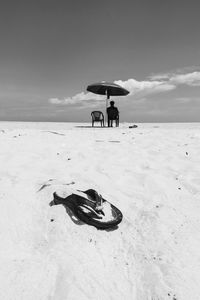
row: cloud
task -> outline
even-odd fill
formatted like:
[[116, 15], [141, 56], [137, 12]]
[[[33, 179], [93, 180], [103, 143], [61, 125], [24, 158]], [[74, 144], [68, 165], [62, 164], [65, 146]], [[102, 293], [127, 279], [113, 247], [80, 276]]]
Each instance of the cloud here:
[[103, 96], [91, 93], [86, 93], [82, 92], [80, 93], [79, 93], [74, 96], [61, 99], [57, 98], [50, 98], [49, 101], [51, 104], [66, 105], [75, 105], [79, 104], [83, 105], [87, 105], [87, 101], [88, 103], [96, 101], [100, 101], [106, 97], [103, 98]]
[[161, 73], [159, 74], [154, 74], [149, 76], [148, 78], [151, 80], [168, 80], [170, 78], [170, 74], [168, 73]]
[[[171, 83], [158, 81], [138, 81], [134, 79], [128, 79], [127, 81], [123, 81], [121, 80], [115, 81], [115, 83], [125, 88], [130, 92], [129, 96], [132, 95], [136, 95], [144, 97], [144, 95], [148, 95], [150, 94], [163, 92], [175, 89], [175, 85]], [[87, 93], [81, 92], [72, 97], [62, 98], [64, 99], [54, 98], [50, 98], [49, 101], [51, 104], [60, 105], [70, 105], [74, 106], [78, 104], [87, 106], [88, 105], [94, 105], [92, 106], [98, 105], [99, 100], [100, 101], [105, 100], [105, 96], [95, 94], [91, 93]]]
[[175, 74], [171, 76], [170, 81], [171, 83], [178, 84], [184, 84], [190, 86], [200, 86], [200, 72], [198, 71], [196, 71], [191, 73], [185, 74]]
[[200, 72], [199, 67], [196, 67], [196, 71], [194, 66], [190, 67], [187, 67], [166, 73], [154, 74], [150, 76], [149, 77], [150, 80], [161, 80], [167, 83], [167, 82], [170, 84], [177, 85], [175, 86], [182, 84], [190, 86], [200, 86]]
[[130, 91], [130, 95], [135, 95], [139, 94], [140, 96], [142, 93], [142, 96], [151, 94], [156, 93], [164, 92], [172, 90], [176, 88], [176, 86], [172, 83], [167, 82], [163, 81], [138, 81], [134, 79], [129, 79], [126, 81], [119, 80], [114, 82], [117, 84], [118, 84], [123, 87]]
[[179, 103], [187, 103], [192, 101], [192, 99], [187, 97], [181, 97], [174, 99]]
[[[148, 80], [138, 81], [133, 78], [124, 81], [120, 80], [113, 81], [117, 84], [127, 89], [130, 93], [125, 99], [130, 99], [131, 95], [135, 100], [147, 97], [153, 94], [167, 92], [176, 89], [178, 85], [185, 85], [193, 87], [200, 86], [200, 74], [199, 67], [196, 67], [196, 72], [194, 69], [195, 67], [187, 67], [174, 71], [157, 74], [154, 74], [148, 77]], [[49, 103], [56, 105], [66, 105], [73, 106], [81, 108], [95, 106], [99, 105], [100, 101], [105, 100], [105, 96], [95, 94], [88, 92], [80, 92], [73, 96], [61, 99], [56, 97], [49, 99]]]
[[51, 104], [61, 104], [62, 100], [61, 100], [57, 98], [50, 98], [49, 101]]

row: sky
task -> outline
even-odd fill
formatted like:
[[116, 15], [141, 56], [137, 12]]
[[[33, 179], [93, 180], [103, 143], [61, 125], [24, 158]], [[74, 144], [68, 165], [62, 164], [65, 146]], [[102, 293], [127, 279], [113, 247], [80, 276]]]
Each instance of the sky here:
[[125, 122], [200, 122], [200, 20], [199, 16], [200, 4], [199, 0], [177, 0], [171, 1], [149, 0], [125, 0], [121, 1], [111, 0], [86, 0], [82, 1], [72, 0], [22, 0], [14, 1], [1, 1], [0, 18], [0, 121], [26, 121], [91, 122], [91, 111], [98, 110], [105, 112], [105, 97], [86, 92], [88, 85], [96, 82], [107, 81], [119, 84], [129, 90], [129, 95], [124, 97], [112, 97], [120, 112], [120, 121]]

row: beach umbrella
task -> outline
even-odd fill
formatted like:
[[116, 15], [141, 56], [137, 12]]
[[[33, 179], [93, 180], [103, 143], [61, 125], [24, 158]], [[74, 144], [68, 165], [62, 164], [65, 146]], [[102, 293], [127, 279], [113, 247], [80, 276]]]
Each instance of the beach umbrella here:
[[92, 84], [87, 87], [87, 91], [97, 94], [102, 95], [106, 95], [106, 109], [108, 105], [108, 100], [110, 97], [111, 96], [124, 96], [129, 94], [129, 91], [128, 91], [119, 85], [117, 84], [103, 81], [99, 83], [96, 83]]
[[107, 97], [109, 100], [110, 96], [124, 96], [129, 94], [129, 91], [128, 91], [119, 85], [114, 83], [111, 83], [103, 81], [99, 83], [96, 83], [92, 84], [87, 87], [87, 91], [93, 92], [93, 93], [101, 95], [107, 95]]

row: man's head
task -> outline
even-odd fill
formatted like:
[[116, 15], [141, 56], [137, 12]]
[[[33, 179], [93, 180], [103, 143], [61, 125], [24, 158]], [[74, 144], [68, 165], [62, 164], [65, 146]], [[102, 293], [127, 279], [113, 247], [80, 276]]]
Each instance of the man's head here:
[[110, 101], [110, 105], [113, 106], [114, 106], [115, 102], [114, 101]]

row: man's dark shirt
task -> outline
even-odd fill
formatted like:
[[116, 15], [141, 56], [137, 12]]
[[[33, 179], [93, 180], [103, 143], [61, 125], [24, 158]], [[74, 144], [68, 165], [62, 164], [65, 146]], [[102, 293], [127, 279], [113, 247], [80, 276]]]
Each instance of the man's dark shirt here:
[[107, 113], [108, 117], [110, 120], [114, 120], [118, 117], [119, 113], [118, 109], [116, 108], [118, 107], [113, 107], [111, 106], [107, 108]]

